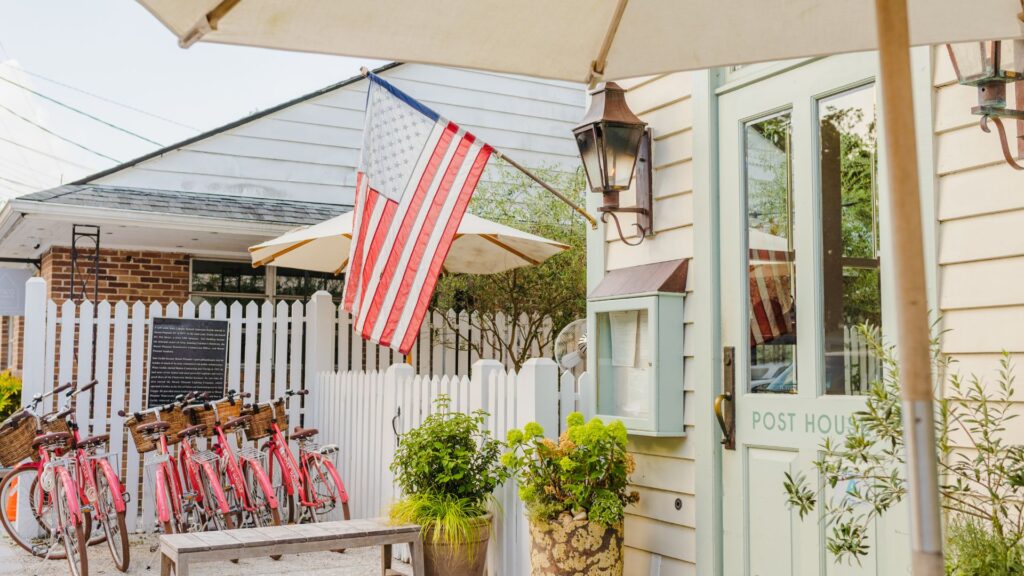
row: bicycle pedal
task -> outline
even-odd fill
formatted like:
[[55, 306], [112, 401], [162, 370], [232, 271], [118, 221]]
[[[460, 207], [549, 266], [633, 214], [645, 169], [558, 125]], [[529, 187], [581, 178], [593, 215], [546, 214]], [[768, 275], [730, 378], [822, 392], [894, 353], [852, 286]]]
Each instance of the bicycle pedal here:
[[123, 502], [127, 504], [127, 503], [131, 501], [131, 493], [127, 491], [126, 491], [122, 493], [122, 498]]
[[92, 504], [88, 504], [80, 506], [80, 509], [83, 514], [87, 512], [91, 514], [91, 513], [95, 512], [95, 508]]
[[38, 556], [42, 556], [48, 553], [49, 547], [40, 545], [33, 545], [32, 548], [32, 554]]

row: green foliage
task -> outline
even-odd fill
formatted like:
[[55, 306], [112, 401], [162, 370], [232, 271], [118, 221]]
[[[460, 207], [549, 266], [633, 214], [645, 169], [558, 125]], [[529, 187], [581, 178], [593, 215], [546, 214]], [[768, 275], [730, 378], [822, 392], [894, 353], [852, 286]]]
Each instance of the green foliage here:
[[627, 435], [625, 427], [617, 421], [605, 426], [600, 419], [594, 418], [585, 424], [582, 414], [574, 412], [567, 419], [568, 427], [557, 442], [543, 437], [543, 429], [536, 423], [527, 424], [524, 429], [509, 431], [507, 441], [512, 450], [503, 455], [502, 462], [514, 470], [520, 481], [520, 496], [532, 517], [547, 521], [553, 520], [565, 513], [577, 516], [585, 513], [589, 520], [606, 525], [615, 525], [623, 519], [625, 506], [638, 500], [638, 493], [628, 490], [628, 477], [634, 467], [633, 458], [626, 451]]
[[982, 522], [969, 518], [965, 518], [950, 523], [947, 530], [946, 576], [1024, 576], [1024, 551], [1021, 546], [1012, 543], [990, 531]]
[[[484, 358], [484, 350], [501, 349], [517, 371], [529, 357], [534, 348], [545, 349], [563, 326], [586, 313], [586, 223], [571, 208], [518, 171], [501, 162], [496, 162], [498, 169], [488, 181], [480, 183], [468, 210], [473, 214], [568, 245], [569, 249], [540, 264], [491, 275], [446, 274], [438, 281], [434, 304], [438, 309], [471, 310], [479, 313], [469, 321], [474, 331], [482, 336], [481, 342], [461, 342], [457, 345], [480, 347], [475, 351]], [[579, 205], [584, 203], [586, 185], [581, 170], [571, 174], [543, 168], [534, 173]], [[500, 312], [512, 329], [507, 331], [500, 328], [495, 319]], [[446, 319], [454, 330], [458, 331], [457, 320]], [[546, 317], [551, 317], [552, 326], [546, 325]], [[456, 346], [456, 342], [444, 342], [449, 346]]]
[[[1009, 445], [1002, 439], [1008, 423], [1016, 417], [1009, 411], [1014, 395], [1014, 377], [1009, 355], [1002, 356], [996, 384], [987, 386], [978, 376], [965, 378], [951, 371], [950, 360], [939, 353], [938, 338], [933, 339], [933, 370], [946, 385], [946, 395], [936, 403], [936, 446], [940, 476], [940, 500], [950, 524], [947, 539], [948, 569], [950, 574], [1015, 574], [1019, 572], [965, 572], [959, 567], [993, 566], [991, 558], [1019, 559], [1024, 538], [1024, 502], [1018, 493], [1024, 482], [1024, 447]], [[813, 489], [804, 474], [787, 475], [784, 484], [789, 504], [803, 519], [820, 504], [827, 531], [827, 547], [838, 560], [857, 561], [869, 552], [868, 531], [873, 522], [907, 496], [899, 369], [891, 346], [883, 345], [876, 329], [863, 325], [860, 331], [883, 367], [881, 380], [872, 383], [863, 410], [854, 413], [849, 432], [838, 442], [826, 437], [821, 446], [821, 455], [814, 464], [822, 483]], [[832, 496], [837, 486], [844, 487], [841, 497]]]
[[0, 421], [7, 418], [20, 408], [21, 404], [22, 380], [12, 374], [10, 370], [0, 372]]
[[425, 534], [430, 533], [431, 541], [435, 543], [443, 542], [459, 544], [470, 544], [474, 542], [474, 536], [481, 517], [489, 513], [486, 504], [447, 494], [430, 493], [408, 495], [392, 505], [389, 515], [394, 522], [423, 525]]
[[492, 437], [485, 424], [486, 413], [482, 411], [466, 414], [450, 411], [450, 397], [441, 394], [435, 402], [435, 411], [419, 426], [401, 436], [391, 467], [404, 496], [390, 511], [393, 520], [414, 522], [422, 525], [425, 531], [436, 527], [435, 536], [451, 542], [464, 542], [468, 520], [486, 514], [495, 487], [509, 477], [510, 472], [498, 462], [505, 445]]

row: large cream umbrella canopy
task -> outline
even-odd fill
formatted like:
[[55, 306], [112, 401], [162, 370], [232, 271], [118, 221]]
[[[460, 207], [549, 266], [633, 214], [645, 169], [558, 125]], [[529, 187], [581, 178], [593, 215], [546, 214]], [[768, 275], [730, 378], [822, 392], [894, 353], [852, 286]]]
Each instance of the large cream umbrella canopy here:
[[[873, 0], [516, 0], [138, 0], [184, 43], [203, 41], [465, 67], [575, 81], [588, 81], [594, 62], [606, 80], [725, 65], [877, 49]], [[1018, 0], [910, 0], [911, 42], [916, 45], [1021, 36], [1016, 14], [1022, 9]]]
[[[455, 273], [492, 274], [516, 268], [538, 264], [569, 248], [569, 246], [467, 213], [463, 218], [453, 243], [443, 265], [444, 271]], [[339, 273], [346, 268], [352, 234], [353, 214], [349, 212], [315, 225], [295, 229], [275, 238], [249, 248], [253, 266], [271, 265], [323, 272]]]

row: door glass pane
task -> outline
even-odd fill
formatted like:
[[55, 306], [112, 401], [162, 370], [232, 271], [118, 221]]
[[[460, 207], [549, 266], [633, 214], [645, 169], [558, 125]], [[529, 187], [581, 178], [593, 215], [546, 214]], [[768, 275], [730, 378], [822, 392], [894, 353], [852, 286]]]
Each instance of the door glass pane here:
[[750, 334], [750, 391], [757, 393], [793, 393], [797, 392], [796, 377], [795, 255], [793, 248], [794, 215], [791, 170], [791, 116], [789, 112], [747, 124], [744, 136], [745, 182], [748, 234], [748, 267]]
[[820, 156], [820, 182], [822, 225], [822, 269], [824, 340], [825, 388], [826, 394], [865, 394], [870, 383], [880, 376], [878, 362], [868, 352], [858, 327], [865, 323], [880, 328], [882, 323], [878, 217], [875, 88], [869, 85], [822, 100], [818, 105]]

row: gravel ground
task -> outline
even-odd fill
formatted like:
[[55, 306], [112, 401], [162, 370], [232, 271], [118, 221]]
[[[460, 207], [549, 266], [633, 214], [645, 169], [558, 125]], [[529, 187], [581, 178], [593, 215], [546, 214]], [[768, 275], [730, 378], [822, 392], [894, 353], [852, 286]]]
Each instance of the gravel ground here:
[[[286, 556], [277, 562], [268, 558], [242, 560], [237, 564], [221, 562], [194, 565], [189, 573], [199, 576], [274, 576], [287, 575], [378, 576], [380, 572], [380, 551], [378, 547], [349, 549], [342, 554], [328, 552]], [[0, 576], [67, 576], [68, 568], [66, 560], [48, 560], [35, 557], [19, 548], [4, 534], [0, 541]], [[135, 576], [160, 575], [160, 560], [158, 552], [150, 551], [157, 541], [156, 536], [140, 536], [131, 538], [131, 564], [127, 574]], [[112, 576], [122, 574], [114, 568], [106, 544], [98, 544], [89, 549], [89, 576]]]

